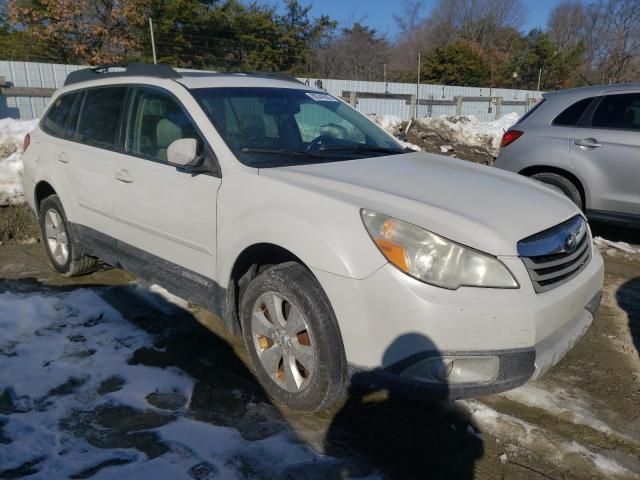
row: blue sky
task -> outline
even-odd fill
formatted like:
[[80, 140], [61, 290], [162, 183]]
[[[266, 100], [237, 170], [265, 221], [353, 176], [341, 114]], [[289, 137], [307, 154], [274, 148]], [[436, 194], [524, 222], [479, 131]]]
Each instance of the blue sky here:
[[[346, 24], [350, 24], [356, 21], [361, 21], [391, 38], [396, 32], [393, 15], [398, 14], [403, 4], [402, 0], [300, 0], [304, 4], [313, 4], [312, 15], [317, 16], [325, 14]], [[522, 29], [526, 31], [536, 27], [545, 28], [549, 12], [561, 0], [542, 0], [530, 1], [526, 0], [522, 2], [528, 6], [528, 20]], [[436, 0], [424, 0], [425, 10], [429, 10]]]

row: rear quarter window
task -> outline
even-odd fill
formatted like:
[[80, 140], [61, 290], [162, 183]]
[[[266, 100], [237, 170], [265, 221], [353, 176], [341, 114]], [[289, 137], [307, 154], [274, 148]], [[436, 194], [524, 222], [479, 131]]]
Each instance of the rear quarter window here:
[[70, 116], [77, 94], [77, 92], [74, 92], [62, 95], [56, 99], [50, 109], [48, 110], [41, 123], [41, 127], [45, 132], [58, 137], [64, 137], [65, 129], [65, 125]]
[[580, 119], [593, 101], [595, 97], [588, 97], [590, 98], [585, 98], [574, 103], [563, 111], [553, 120], [552, 124], [559, 126], [573, 126], [577, 125]]

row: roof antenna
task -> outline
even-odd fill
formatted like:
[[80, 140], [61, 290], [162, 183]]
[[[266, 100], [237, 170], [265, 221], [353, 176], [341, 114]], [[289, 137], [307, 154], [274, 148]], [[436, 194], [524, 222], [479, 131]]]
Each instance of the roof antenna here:
[[582, 80], [586, 82], [589, 86], [593, 86], [593, 83], [588, 80], [581, 72], [579, 75], [579, 76]]

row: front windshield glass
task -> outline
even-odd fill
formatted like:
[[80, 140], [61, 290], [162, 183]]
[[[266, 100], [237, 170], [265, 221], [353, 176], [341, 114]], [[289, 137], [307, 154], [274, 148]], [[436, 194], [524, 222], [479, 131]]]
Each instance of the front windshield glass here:
[[345, 160], [402, 153], [403, 149], [396, 141], [362, 115], [347, 105], [328, 94], [297, 89], [239, 87], [235, 88], [204, 88], [191, 90], [195, 97], [200, 103], [224, 140], [240, 161], [249, 166], [262, 168], [298, 164]]

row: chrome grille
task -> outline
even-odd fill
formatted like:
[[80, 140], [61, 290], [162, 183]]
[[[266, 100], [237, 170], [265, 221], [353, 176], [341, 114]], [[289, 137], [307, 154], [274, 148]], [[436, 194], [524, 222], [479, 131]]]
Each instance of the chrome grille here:
[[588, 263], [591, 257], [591, 241], [586, 222], [582, 216], [578, 215], [563, 223], [522, 240], [518, 244], [518, 252], [526, 267], [536, 292], [541, 293], [552, 289], [568, 281], [582, 271]]

